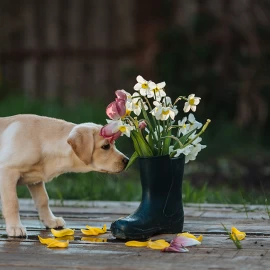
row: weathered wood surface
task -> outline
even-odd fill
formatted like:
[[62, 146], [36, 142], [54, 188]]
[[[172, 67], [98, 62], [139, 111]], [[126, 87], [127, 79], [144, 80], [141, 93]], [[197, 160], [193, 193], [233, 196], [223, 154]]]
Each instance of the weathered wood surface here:
[[[50, 249], [39, 243], [37, 236], [48, 237], [52, 236], [50, 230], [46, 230], [38, 220], [37, 213], [31, 200], [20, 200], [22, 222], [28, 228], [28, 239], [11, 239], [6, 237], [3, 218], [0, 222], [0, 269], [126, 269], [209, 269], [213, 270], [238, 269], [270, 269], [270, 221], [264, 206], [249, 206], [246, 212], [242, 205], [189, 204], [185, 206], [185, 223], [184, 230], [197, 234], [204, 234], [202, 245], [190, 248], [190, 253], [164, 253], [146, 248], [126, 247], [123, 242], [113, 238], [110, 232], [98, 237], [101, 242], [97, 242], [92, 236], [82, 240], [83, 235], [80, 230], [86, 225], [99, 226], [106, 224], [109, 229], [111, 222], [134, 211], [139, 204], [135, 202], [84, 202], [66, 201], [62, 204], [58, 201], [51, 201], [53, 213], [64, 217], [68, 227], [76, 229], [74, 240], [71, 240], [68, 249]], [[241, 241], [243, 249], [238, 250], [224, 232], [221, 222], [228, 228], [234, 226], [247, 233], [246, 240]], [[171, 240], [176, 235], [160, 235], [152, 238]]]

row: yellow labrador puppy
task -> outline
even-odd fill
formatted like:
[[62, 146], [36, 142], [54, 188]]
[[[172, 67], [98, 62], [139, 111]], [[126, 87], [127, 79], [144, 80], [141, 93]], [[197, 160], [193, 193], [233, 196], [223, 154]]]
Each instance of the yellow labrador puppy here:
[[100, 130], [102, 126], [92, 123], [76, 124], [52, 118], [33, 115], [15, 115], [15, 116], [0, 118], [0, 192], [2, 204], [2, 210], [6, 225], [7, 236], [18, 237], [26, 235], [26, 230], [20, 221], [18, 200], [16, 190], [17, 183], [27, 185], [39, 213], [40, 220], [49, 228], [63, 227], [66, 224], [62, 217], [55, 217], [51, 211], [48, 202], [48, 196], [45, 187], [45, 183], [57, 176], [67, 172], [85, 172], [94, 171], [112, 173], [117, 173], [122, 171], [126, 166], [129, 159], [115, 148], [114, 144], [110, 144], [108, 140], [99, 135]]

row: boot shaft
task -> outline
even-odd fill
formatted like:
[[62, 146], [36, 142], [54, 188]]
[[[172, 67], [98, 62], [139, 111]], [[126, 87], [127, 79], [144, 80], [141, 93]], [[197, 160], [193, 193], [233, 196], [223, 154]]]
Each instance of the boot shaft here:
[[141, 207], [146, 207], [150, 205], [155, 207], [158, 212], [161, 211], [167, 216], [171, 216], [175, 214], [179, 208], [182, 209], [182, 181], [184, 169], [184, 164], [185, 160], [184, 156], [179, 157], [171, 159], [168, 154], [165, 156], [150, 157], [144, 158], [139, 158], [140, 170], [140, 174], [142, 189], [142, 203]]

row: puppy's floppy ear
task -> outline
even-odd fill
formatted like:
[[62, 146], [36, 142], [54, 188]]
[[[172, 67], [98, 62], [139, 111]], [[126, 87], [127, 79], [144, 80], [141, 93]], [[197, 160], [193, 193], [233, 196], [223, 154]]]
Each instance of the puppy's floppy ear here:
[[75, 128], [71, 131], [67, 140], [67, 141], [71, 146], [73, 150], [80, 160], [82, 160], [86, 165], [90, 164], [92, 160], [92, 156], [94, 148], [94, 132], [97, 131], [93, 128], [85, 127], [78, 127], [80, 128]]

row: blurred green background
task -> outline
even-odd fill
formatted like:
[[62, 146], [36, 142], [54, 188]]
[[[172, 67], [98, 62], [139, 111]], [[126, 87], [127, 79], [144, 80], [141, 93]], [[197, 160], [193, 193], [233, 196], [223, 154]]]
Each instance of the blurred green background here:
[[[270, 0], [241, 0], [237, 1], [223, 0], [158, 0], [154, 1], [116, 0], [85, 0], [27, 1], [1, 0], [0, 7], [0, 117], [23, 113], [30, 113], [55, 117], [76, 123], [91, 122], [105, 124], [107, 104], [114, 100], [114, 91], [122, 88], [132, 93], [137, 74], [155, 82], [166, 81], [166, 93], [173, 98], [193, 93], [202, 98], [196, 113], [197, 121], [204, 122], [209, 118], [213, 121], [203, 136], [203, 143], [208, 147], [200, 153], [196, 160], [186, 165], [183, 189], [185, 202], [252, 203], [266, 204], [270, 194], [269, 113], [270, 89], [269, 71], [270, 63]], [[137, 164], [128, 170], [118, 175], [107, 175], [93, 172], [85, 174], [65, 174], [46, 185], [50, 198], [86, 200], [140, 200], [141, 192]], [[127, 138], [121, 137], [117, 142], [117, 148], [129, 156], [132, 154], [132, 143]], [[28, 190], [24, 187], [18, 187], [19, 197], [29, 197]], [[180, 102], [179, 117], [183, 116]]]

